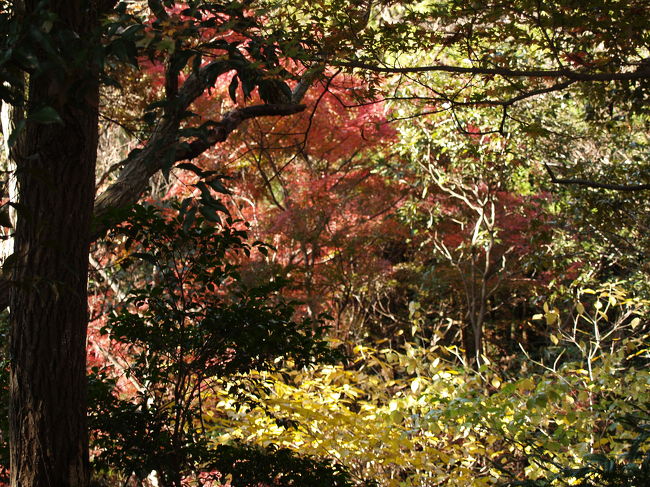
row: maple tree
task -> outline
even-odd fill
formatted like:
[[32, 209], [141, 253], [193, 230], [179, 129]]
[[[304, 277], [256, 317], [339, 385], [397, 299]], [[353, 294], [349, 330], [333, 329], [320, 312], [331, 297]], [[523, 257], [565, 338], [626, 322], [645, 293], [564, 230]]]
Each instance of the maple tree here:
[[[405, 229], [391, 216], [404, 198], [406, 187], [375, 172], [378, 157], [396, 158], [388, 153], [395, 133], [386, 122], [384, 110], [380, 104], [352, 109], [345, 107], [351, 100], [349, 92], [359, 87], [359, 80], [330, 73], [321, 87], [315, 85], [304, 101], [314, 108], [289, 122], [257, 123], [242, 140], [234, 137], [225, 145], [204, 156], [200, 162], [204, 168], [227, 174], [234, 212], [250, 222], [257, 238], [274, 243], [274, 248], [266, 262], [257, 263], [251, 271], [264, 276], [264, 268], [279, 270], [291, 281], [292, 295], [305, 301], [307, 312], [313, 316], [324, 310], [336, 316], [334, 325], [343, 334], [351, 321], [343, 317], [354, 308], [368, 308], [362, 304], [358, 306], [356, 292], [365, 284], [381, 278], [392, 265], [386, 253], [405, 236]], [[201, 109], [210, 111], [210, 106], [221, 102], [218, 92], [213, 100], [206, 100]], [[186, 187], [179, 183], [176, 188], [181, 191]]]

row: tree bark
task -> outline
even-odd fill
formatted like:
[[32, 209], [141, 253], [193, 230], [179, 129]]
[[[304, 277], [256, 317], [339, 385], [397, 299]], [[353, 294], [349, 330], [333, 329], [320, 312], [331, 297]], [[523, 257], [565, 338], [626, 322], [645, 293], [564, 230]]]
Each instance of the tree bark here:
[[[47, 124], [28, 122], [16, 148], [17, 177], [19, 193], [19, 212], [14, 242], [15, 260], [12, 269], [10, 360], [10, 404], [11, 486], [16, 487], [86, 487], [89, 480], [87, 431], [86, 426], [86, 378], [87, 278], [90, 225], [93, 207], [95, 165], [98, 134], [98, 77], [91, 67], [67, 71], [65, 82], [50, 76], [41, 76], [31, 79], [29, 85], [28, 109], [44, 105], [53, 106], [64, 122]], [[95, 27], [96, 19], [87, 1], [50, 2], [50, 6], [66, 26], [83, 35]], [[27, 2], [27, 9], [34, 8], [35, 2]]]

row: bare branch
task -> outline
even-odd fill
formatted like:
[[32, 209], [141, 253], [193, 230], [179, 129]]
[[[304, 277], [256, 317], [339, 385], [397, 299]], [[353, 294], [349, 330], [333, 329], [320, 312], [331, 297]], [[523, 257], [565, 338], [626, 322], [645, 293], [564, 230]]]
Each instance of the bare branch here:
[[557, 178], [548, 164], [544, 161], [544, 165], [553, 183], [558, 184], [583, 186], [598, 189], [604, 189], [623, 192], [630, 192], [650, 190], [650, 184], [630, 184], [632, 185], [609, 183], [602, 183], [586, 179], [578, 178]]

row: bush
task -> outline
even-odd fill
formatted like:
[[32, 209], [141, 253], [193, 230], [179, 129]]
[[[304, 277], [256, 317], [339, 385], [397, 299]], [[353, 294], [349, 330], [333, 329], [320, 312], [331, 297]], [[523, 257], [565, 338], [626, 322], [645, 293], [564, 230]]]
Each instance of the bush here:
[[[126, 478], [133, 475], [141, 481], [155, 470], [163, 485], [180, 486], [184, 479], [204, 477], [218, 467], [223, 476], [230, 470], [240, 476], [242, 461], [267, 466], [255, 472], [256, 476], [271, 485], [286, 485], [277, 482], [288, 476], [312, 478], [316, 472], [324, 476], [325, 464], [305, 459], [288, 459], [288, 451], [262, 452], [254, 449], [217, 447], [210, 439], [208, 412], [215, 414], [215, 403], [209, 399], [211, 389], [222, 387], [240, 404], [255, 402], [261, 386], [248, 372], [277, 370], [287, 359], [299, 367], [332, 356], [321, 337], [324, 329], [322, 320], [293, 321], [294, 307], [278, 295], [279, 283], [271, 282], [255, 288], [247, 288], [239, 281], [238, 260], [249, 256], [254, 249], [264, 253], [266, 247], [259, 242], [248, 245], [246, 232], [229, 219], [220, 224], [206, 220], [188, 200], [163, 211], [152, 206], [135, 208], [127, 224], [114, 233], [111, 238], [122, 243], [122, 265], [142, 276], [102, 330], [106, 341], [124, 365], [124, 375], [95, 368], [93, 382], [94, 405], [90, 414], [93, 433], [94, 469], [100, 472], [118, 471]], [[345, 477], [338, 469], [329, 474], [335, 485], [345, 485]], [[249, 455], [249, 460], [237, 459], [236, 450]], [[283, 461], [288, 470], [282, 473]]]

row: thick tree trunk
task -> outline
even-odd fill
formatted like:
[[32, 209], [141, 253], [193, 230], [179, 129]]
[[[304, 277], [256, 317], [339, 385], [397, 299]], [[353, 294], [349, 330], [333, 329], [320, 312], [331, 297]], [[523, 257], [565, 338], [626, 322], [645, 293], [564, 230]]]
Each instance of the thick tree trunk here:
[[[30, 80], [28, 106], [50, 105], [57, 110], [64, 123], [42, 124], [28, 122], [16, 149], [17, 176], [20, 204], [14, 244], [16, 258], [13, 267], [14, 287], [11, 300], [11, 328], [10, 349], [11, 367], [10, 390], [11, 486], [16, 487], [85, 487], [88, 483], [88, 444], [86, 424], [86, 379], [87, 277], [90, 225], [93, 207], [95, 166], [98, 128], [97, 119], [98, 86], [96, 77], [87, 68], [70, 74], [64, 83], [51, 77], [43, 76]], [[59, 17], [71, 28], [81, 33], [94, 27], [94, 20], [86, 2], [52, 2]], [[69, 86], [77, 86], [74, 99]]]

